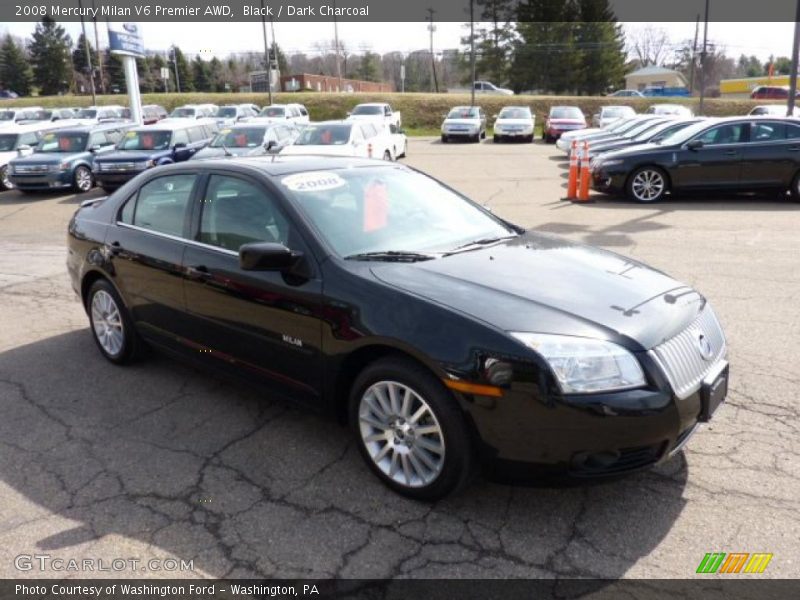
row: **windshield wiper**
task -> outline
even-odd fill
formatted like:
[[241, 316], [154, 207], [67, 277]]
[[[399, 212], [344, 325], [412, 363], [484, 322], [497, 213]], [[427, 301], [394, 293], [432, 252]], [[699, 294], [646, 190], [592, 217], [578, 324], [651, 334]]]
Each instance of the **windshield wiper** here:
[[348, 260], [366, 260], [383, 261], [406, 262], [415, 262], [435, 259], [437, 256], [433, 254], [420, 253], [416, 252], [404, 251], [387, 250], [385, 251], [377, 251], [353, 254], [345, 257]]
[[517, 234], [512, 235], [495, 237], [489, 237], [471, 241], [461, 245], [445, 253], [444, 256], [446, 256], [461, 251], [465, 251], [482, 247], [506, 240], [516, 238]]

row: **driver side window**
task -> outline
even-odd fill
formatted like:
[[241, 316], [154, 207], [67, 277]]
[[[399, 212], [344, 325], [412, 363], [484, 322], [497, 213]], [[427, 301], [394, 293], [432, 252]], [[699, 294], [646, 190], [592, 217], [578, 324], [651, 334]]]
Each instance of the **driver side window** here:
[[274, 198], [265, 190], [247, 181], [234, 177], [219, 175], [211, 175], [202, 204], [201, 224], [198, 238], [200, 242], [235, 252], [244, 244], [254, 242], [270, 242], [288, 245], [290, 232], [289, 223], [280, 211]]
[[700, 135], [697, 139], [703, 142], [705, 146], [740, 143], [745, 141], [745, 130], [746, 124], [742, 123], [737, 123], [733, 124], [723, 125], [711, 129]]

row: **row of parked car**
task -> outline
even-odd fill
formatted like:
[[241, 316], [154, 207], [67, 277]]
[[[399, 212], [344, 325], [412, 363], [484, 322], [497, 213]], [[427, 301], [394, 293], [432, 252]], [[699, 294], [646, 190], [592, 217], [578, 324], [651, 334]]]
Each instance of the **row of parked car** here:
[[232, 107], [212, 107], [208, 105], [187, 105], [176, 108], [167, 117], [140, 127], [120, 116], [96, 122], [77, 120], [25, 123], [0, 129], [0, 184], [3, 189], [17, 188], [24, 193], [69, 188], [79, 193], [88, 191], [96, 184], [108, 191], [115, 189], [145, 170], [162, 165], [191, 160], [228, 156], [246, 156], [283, 152], [287, 154], [320, 154], [396, 160], [407, 153], [407, 139], [399, 124], [401, 115], [376, 104], [358, 105], [345, 120], [311, 123], [308, 112], [302, 105], [284, 104], [260, 108], [249, 105], [235, 105], [235, 111], [222, 110]]
[[581, 151], [581, 160], [589, 160], [592, 187], [597, 191], [617, 195], [625, 195], [634, 201], [646, 203], [659, 201], [668, 195], [684, 192], [744, 192], [775, 191], [785, 194], [788, 190], [795, 199], [800, 199], [800, 120], [770, 108], [766, 110], [754, 110], [746, 116], [719, 118], [639, 115], [619, 120], [605, 127], [565, 132], [560, 137], [556, 145], [568, 154], [573, 140], [581, 147], [588, 143], [588, 157]]

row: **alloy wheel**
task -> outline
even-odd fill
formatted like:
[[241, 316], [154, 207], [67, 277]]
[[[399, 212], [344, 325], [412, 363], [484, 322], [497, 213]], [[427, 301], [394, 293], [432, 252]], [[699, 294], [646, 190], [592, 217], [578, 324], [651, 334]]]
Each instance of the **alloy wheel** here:
[[102, 349], [112, 357], [119, 355], [123, 348], [125, 337], [121, 314], [116, 302], [110, 294], [103, 290], [99, 290], [92, 296], [91, 307], [92, 325], [95, 336]]
[[83, 167], [78, 167], [75, 172], [75, 185], [77, 189], [81, 192], [86, 192], [90, 190], [92, 186], [92, 177], [91, 173], [87, 168]]
[[666, 183], [662, 174], [656, 170], [648, 169], [644, 169], [636, 174], [631, 183], [631, 191], [636, 200], [643, 202], [651, 202], [661, 197], [665, 191]]
[[426, 400], [411, 388], [401, 383], [393, 381], [379, 381], [370, 386], [363, 394], [360, 400], [358, 414], [360, 436], [369, 456], [380, 471], [390, 479], [402, 486], [417, 488], [429, 485], [440, 475], [445, 463], [445, 450], [444, 435], [434, 412]]
[[10, 180], [8, 173], [8, 166], [4, 166], [0, 171], [0, 182], [4, 188], [4, 189], [9, 190], [15, 187], [13, 183]]

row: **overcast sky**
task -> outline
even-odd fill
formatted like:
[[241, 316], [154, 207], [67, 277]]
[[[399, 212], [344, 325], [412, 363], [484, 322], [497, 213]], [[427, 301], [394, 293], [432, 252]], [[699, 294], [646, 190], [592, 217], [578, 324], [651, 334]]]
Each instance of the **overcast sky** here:
[[[205, 56], [215, 55], [223, 57], [233, 52], [259, 51], [263, 47], [261, 23], [193, 23], [186, 27], [173, 23], [143, 23], [141, 27], [146, 48], [155, 51], [162, 51], [175, 42], [188, 54], [201, 53]], [[710, 22], [708, 32], [709, 38], [725, 46], [728, 54], [737, 58], [741, 53], [757, 55], [762, 61], [772, 55], [791, 56], [794, 23], [732, 23]], [[393, 50], [412, 51], [429, 47], [429, 35], [426, 23], [343, 23], [339, 22], [339, 36], [351, 51], [358, 52], [367, 49], [381, 53]], [[333, 39], [333, 23], [301, 23], [283, 22], [274, 24], [277, 42], [287, 53], [298, 52], [314, 53], [319, 42]], [[434, 36], [434, 48], [438, 50], [458, 47], [462, 36], [468, 33], [463, 23], [436, 23], [437, 29]], [[695, 31], [695, 23], [668, 23], [654, 24], [665, 29], [674, 43], [693, 38]], [[34, 28], [34, 23], [0, 23], [0, 29], [22, 37], [28, 37]], [[80, 32], [80, 23], [63, 23], [75, 40]], [[624, 23], [626, 30], [633, 31], [643, 28], [645, 23]], [[101, 47], [105, 45], [105, 28], [100, 26]], [[94, 34], [90, 29], [90, 40]]]

